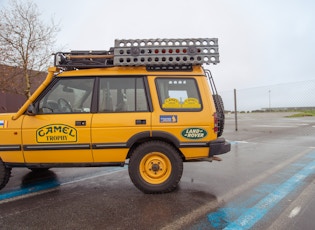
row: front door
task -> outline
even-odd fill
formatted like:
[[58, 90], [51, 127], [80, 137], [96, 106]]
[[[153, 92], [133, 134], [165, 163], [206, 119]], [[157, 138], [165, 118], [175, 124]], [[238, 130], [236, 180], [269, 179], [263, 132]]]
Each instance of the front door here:
[[58, 78], [53, 82], [53, 86], [49, 86], [35, 102], [35, 107], [38, 113], [34, 116], [24, 115], [22, 126], [22, 139], [25, 162], [28, 163], [86, 163], [93, 162], [91, 147], [91, 122], [92, 116], [91, 111], [94, 82], [94, 78], [72, 78]]

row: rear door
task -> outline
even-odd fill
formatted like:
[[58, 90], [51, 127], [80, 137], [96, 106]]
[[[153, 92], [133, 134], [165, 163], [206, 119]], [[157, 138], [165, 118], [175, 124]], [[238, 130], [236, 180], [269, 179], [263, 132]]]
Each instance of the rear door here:
[[92, 128], [93, 156], [95, 162], [106, 162], [110, 163], [119, 162], [124, 162], [126, 158], [130, 145], [135, 139], [140, 138], [149, 137], [151, 129], [151, 109], [146, 78], [141, 76], [116, 76], [110, 77], [99, 77], [98, 96], [98, 112], [93, 115], [92, 124]]

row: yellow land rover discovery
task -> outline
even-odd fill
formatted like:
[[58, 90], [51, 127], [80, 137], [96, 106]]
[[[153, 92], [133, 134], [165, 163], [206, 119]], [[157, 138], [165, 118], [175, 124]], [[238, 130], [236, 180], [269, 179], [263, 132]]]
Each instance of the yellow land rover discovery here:
[[221, 97], [217, 93], [210, 72], [202, 67], [203, 64], [219, 64], [218, 41], [215, 37], [203, 39], [158, 39], [116, 40], [114, 48], [107, 51], [83, 51], [61, 52], [55, 54], [55, 66], [49, 68], [47, 78], [16, 114], [0, 114], [0, 190], [7, 184], [13, 167], [26, 167], [35, 171], [45, 170], [56, 167], [122, 166], [129, 164], [129, 175], [135, 186], [145, 193], [161, 193], [173, 191], [177, 186], [182, 176], [183, 162], [215, 159], [215, 155], [230, 152], [230, 143], [218, 137], [222, 135], [224, 124], [224, 111]]

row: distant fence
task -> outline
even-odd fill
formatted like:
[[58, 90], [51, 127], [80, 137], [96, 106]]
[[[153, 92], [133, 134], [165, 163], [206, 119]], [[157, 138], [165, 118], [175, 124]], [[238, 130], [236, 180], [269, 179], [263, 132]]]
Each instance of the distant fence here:
[[[237, 111], [242, 112], [246, 112], [258, 110], [282, 110], [296, 108], [311, 108], [315, 109], [315, 80], [309, 80], [307, 81], [303, 81], [292, 83], [273, 85], [244, 89], [236, 89]], [[0, 112], [15, 112], [21, 107], [26, 100], [25, 96], [21, 95], [0, 92]], [[234, 111], [234, 90], [232, 90], [219, 92], [222, 97], [224, 102], [225, 111]]]
[[21, 107], [26, 100], [26, 97], [22, 95], [8, 93], [4, 93], [0, 92], [0, 113], [15, 112]]
[[[298, 82], [281, 84], [259, 87], [244, 89], [236, 89], [237, 112], [246, 112], [258, 110], [282, 110], [298, 108], [315, 109], [315, 80], [310, 80], [306, 81], [302, 81]], [[229, 91], [225, 91], [219, 92], [223, 99], [226, 112], [227, 111], [234, 111], [234, 89]]]

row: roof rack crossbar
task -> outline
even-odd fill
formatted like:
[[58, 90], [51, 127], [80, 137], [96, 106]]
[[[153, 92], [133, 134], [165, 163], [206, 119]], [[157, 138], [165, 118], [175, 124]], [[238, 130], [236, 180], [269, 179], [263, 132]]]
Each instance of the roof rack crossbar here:
[[114, 55], [71, 55], [67, 54], [69, 55], [65, 55], [67, 59], [71, 60], [72, 59], [98, 59], [100, 58], [105, 59], [103, 58], [108, 59], [114, 58]]

